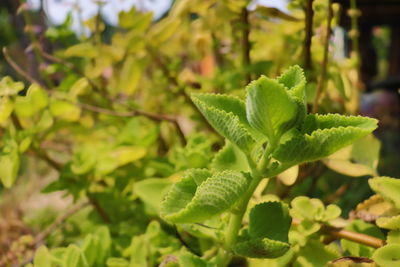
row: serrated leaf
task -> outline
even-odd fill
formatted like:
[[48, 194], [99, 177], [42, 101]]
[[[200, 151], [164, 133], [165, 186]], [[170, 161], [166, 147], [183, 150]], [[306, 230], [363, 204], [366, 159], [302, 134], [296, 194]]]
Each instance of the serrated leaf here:
[[321, 115], [312, 114], [307, 116], [301, 129], [303, 134], [297, 135], [285, 143], [279, 146], [273, 155], [273, 157], [289, 167], [295, 165], [305, 162], [315, 161], [326, 157], [342, 148], [351, 144], [355, 141], [371, 133], [377, 126], [377, 120], [365, 117], [343, 116], [335, 114]]
[[303, 104], [305, 100], [305, 93], [306, 79], [304, 73], [304, 71], [298, 65], [294, 65], [288, 69], [277, 78], [277, 81], [282, 84], [287, 88], [289, 89], [289, 93], [300, 100], [301, 100]]
[[231, 208], [246, 190], [250, 182], [251, 178], [246, 174], [234, 171], [217, 172], [205, 180], [198, 186], [195, 181], [191, 176], [186, 176], [180, 181], [173, 185], [162, 204], [161, 211], [161, 215], [167, 220], [176, 223], [191, 223], [203, 221], [219, 214]]
[[243, 150], [248, 151], [254, 142], [254, 140], [247, 128], [250, 128], [245, 124], [248, 124], [245, 116], [244, 115], [244, 104], [239, 99], [229, 96], [223, 95], [201, 94], [194, 94], [191, 98], [197, 107], [213, 127], [224, 137]]
[[376, 220], [376, 224], [380, 227], [385, 229], [394, 230], [400, 230], [400, 215], [396, 215], [398, 216], [388, 217], [381, 217]]
[[240, 255], [253, 258], [275, 258], [283, 255], [288, 250], [290, 246], [288, 243], [288, 234], [291, 223], [291, 219], [288, 208], [286, 205], [280, 202], [264, 202], [253, 207], [249, 216], [249, 225], [248, 230], [243, 231], [243, 235], [239, 236], [238, 242], [233, 247], [234, 252]]
[[372, 257], [373, 258], [375, 262], [379, 264], [379, 266], [385, 267], [400, 266], [400, 252], [399, 254], [400, 248], [400, 244], [389, 244], [385, 246], [377, 249], [374, 253]]
[[323, 215], [324, 210], [324, 206], [321, 200], [317, 199], [311, 199], [305, 196], [299, 196], [292, 200], [291, 204], [292, 208], [291, 212], [294, 217], [299, 218], [303, 218], [312, 221], [317, 217], [320, 217], [322, 213]]
[[211, 168], [217, 171], [229, 170], [242, 171], [246, 172], [251, 171], [248, 164], [247, 159], [244, 153], [234, 145], [228, 142], [227, 142], [223, 148], [216, 154], [211, 163]]
[[376, 178], [369, 179], [368, 182], [370, 186], [375, 192], [379, 194], [385, 199], [393, 203], [397, 209], [400, 209], [400, 180], [398, 179], [387, 177], [374, 177]]
[[257, 80], [249, 84], [246, 89], [247, 90], [246, 105], [246, 114], [250, 125], [268, 138], [271, 143], [276, 143], [285, 132], [294, 126], [297, 121], [299, 113], [298, 104], [289, 95], [285, 87], [276, 81], [263, 76]]
[[276, 258], [281, 256], [289, 250], [290, 246], [288, 243], [269, 239], [267, 238], [252, 238], [254, 239], [243, 240], [239, 240], [237, 244], [233, 248], [235, 253], [246, 257], [255, 258]]
[[280, 202], [264, 202], [253, 207], [250, 213], [249, 226], [249, 236], [253, 238], [260, 237], [265, 237], [270, 239], [284, 242], [288, 242], [288, 232], [290, 228], [292, 219], [291, 219], [287, 205]]

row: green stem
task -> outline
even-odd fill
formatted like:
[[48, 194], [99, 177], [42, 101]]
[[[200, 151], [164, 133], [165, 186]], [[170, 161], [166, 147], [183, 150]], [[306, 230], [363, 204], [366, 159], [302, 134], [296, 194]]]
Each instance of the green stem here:
[[228, 265], [232, 257], [232, 256], [229, 252], [231, 251], [237, 240], [239, 231], [240, 231], [242, 224], [243, 217], [247, 209], [248, 204], [253, 194], [263, 177], [262, 173], [269, 165], [271, 159], [271, 155], [277, 146], [273, 143], [268, 145], [268, 146], [260, 162], [256, 166], [252, 160], [248, 157], [248, 162], [252, 169], [251, 171], [252, 181], [249, 186], [245, 194], [235, 209], [233, 210], [229, 220], [228, 226], [225, 233], [225, 238], [224, 242], [225, 248], [227, 252], [224, 256], [221, 265], [224, 266]]

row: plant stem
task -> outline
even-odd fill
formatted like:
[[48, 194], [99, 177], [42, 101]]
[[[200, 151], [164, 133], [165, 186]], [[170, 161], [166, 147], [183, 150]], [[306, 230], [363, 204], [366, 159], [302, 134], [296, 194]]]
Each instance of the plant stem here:
[[229, 220], [228, 226], [225, 233], [225, 238], [224, 242], [227, 252], [223, 261], [222, 265], [225, 266], [228, 264], [231, 259], [232, 255], [230, 253], [237, 240], [239, 231], [240, 231], [242, 224], [243, 217], [247, 209], [248, 204], [253, 194], [263, 177], [262, 173], [269, 165], [271, 158], [270, 156], [276, 147], [276, 143], [270, 143], [267, 148], [262, 158], [256, 166], [252, 159], [248, 157], [248, 162], [251, 168], [251, 172], [252, 180], [246, 192], [235, 209], [233, 210]]
[[249, 39], [250, 31], [250, 26], [249, 22], [247, 6], [244, 6], [241, 13], [242, 33], [241, 45], [242, 51], [242, 66], [244, 67], [246, 74], [245, 78], [246, 80], [246, 85], [250, 83], [251, 81], [251, 73], [249, 69], [251, 63], [250, 54], [250, 43]]
[[326, 33], [324, 41], [324, 51], [322, 65], [320, 78], [317, 85], [316, 94], [314, 99], [313, 108], [313, 113], [315, 113], [318, 111], [319, 103], [324, 86], [326, 81], [327, 67], [328, 63], [329, 45], [329, 40], [331, 33], [331, 23], [333, 15], [333, 12], [331, 4], [331, 0], [329, 0], [328, 3], [328, 15], [326, 29]]
[[312, 8], [313, 2], [313, 0], [307, 0], [307, 4], [305, 12], [306, 13], [305, 18], [305, 31], [306, 35], [304, 41], [304, 67], [306, 70], [310, 70], [312, 66], [311, 53], [311, 44], [313, 31], [312, 30], [313, 26], [313, 22], [314, 12]]

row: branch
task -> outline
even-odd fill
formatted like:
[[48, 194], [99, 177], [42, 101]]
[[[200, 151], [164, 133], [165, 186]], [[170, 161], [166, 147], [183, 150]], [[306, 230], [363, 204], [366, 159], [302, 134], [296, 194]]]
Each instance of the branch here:
[[97, 92], [101, 93], [102, 91], [93, 81], [89, 78], [78, 68], [73, 64], [63, 59], [56, 57], [55, 56], [48, 53], [41, 47], [40, 46], [38, 47], [39, 51], [44, 58], [50, 61], [64, 65], [66, 67], [80, 76], [84, 77], [88, 82], [93, 89]]
[[168, 115], [160, 114], [155, 114], [144, 111], [138, 110], [131, 111], [125, 112], [120, 112], [99, 107], [83, 103], [77, 102], [79, 103], [75, 103], [82, 108], [90, 111], [104, 114], [112, 116], [122, 117], [126, 117], [141, 116], [146, 117], [152, 120], [157, 122], [166, 121], [172, 123], [176, 129], [178, 133], [180, 139], [183, 145], [185, 145], [187, 141], [184, 133], [181, 127], [176, 118], [173, 117]]
[[331, 33], [331, 23], [333, 15], [333, 12], [331, 4], [331, 0], [328, 0], [328, 15], [326, 29], [326, 35], [324, 41], [324, 51], [320, 78], [317, 85], [315, 99], [314, 97], [313, 109], [313, 113], [317, 113], [319, 106], [319, 101], [325, 84], [327, 69], [328, 61], [329, 45], [329, 41]]
[[310, 70], [312, 66], [311, 53], [311, 45], [313, 30], [313, 22], [314, 12], [312, 7], [313, 5], [313, 0], [307, 0], [307, 4], [305, 12], [305, 30], [304, 49], [304, 67], [306, 70]]
[[[178, 122], [174, 117], [167, 115], [154, 114], [144, 111], [137, 110], [128, 112], [120, 112], [103, 108], [80, 102], [76, 102], [75, 104], [84, 109], [95, 112], [109, 115], [113, 116], [124, 117], [143, 116], [158, 122], [162, 121], [166, 121], [170, 122], [174, 125], [177, 130], [180, 139], [183, 145], [187, 144], [186, 143], [186, 138], [183, 131]], [[35, 79], [23, 70], [17, 63], [13, 61], [9, 55], [6, 47], [3, 47], [3, 53], [5, 57], [7, 62], [22, 76], [26, 78], [30, 83], [36, 83], [44, 88], [49, 91], [49, 95], [53, 93], [43, 84]], [[40, 50], [47, 55], [45, 56], [51, 57], [55, 61], [63, 61], [54, 57], [46, 53], [41, 49]], [[185, 94], [191, 103], [190, 98]]]
[[13, 60], [9, 54], [8, 49], [5, 47], [3, 47], [2, 51], [5, 58], [8, 63], [17, 73], [28, 81], [33, 84], [35, 84], [35, 83], [48, 90], [48, 88], [42, 83], [34, 78], [25, 71]]
[[48, 236], [66, 220], [77, 212], [89, 205], [89, 202], [85, 201], [85, 202], [78, 203], [73, 206], [65, 213], [60, 215], [54, 222], [41, 232], [37, 234], [34, 240], [35, 246], [39, 245], [44, 239]]
[[[321, 227], [321, 232], [328, 235], [338, 238], [340, 238], [352, 241], [368, 246], [375, 248], [379, 248], [385, 245], [385, 241], [381, 239], [364, 234], [347, 230], [326, 225], [322, 224]], [[298, 219], [293, 219], [292, 224], [297, 226], [302, 222]]]
[[99, 215], [103, 220], [103, 221], [107, 223], [111, 223], [111, 220], [109, 216], [97, 200], [92, 196], [88, 194], [89, 203], [92, 205]]
[[241, 13], [241, 18], [242, 36], [241, 42], [242, 54], [242, 65], [246, 72], [245, 80], [246, 78], [246, 84], [249, 84], [251, 81], [251, 74], [249, 69], [250, 63], [251, 65], [250, 52], [250, 43], [249, 39], [250, 31], [250, 26], [249, 22], [247, 6], [244, 6]]
[[[32, 261], [34, 256], [35, 251], [39, 246], [49, 235], [69, 218], [77, 212], [89, 205], [89, 202], [82, 202], [74, 205], [65, 213], [56, 218], [55, 221], [42, 231], [37, 234], [32, 243], [31, 247], [33, 250], [31, 256], [22, 260], [17, 264], [11, 266], [24, 266]], [[12, 252], [10, 249], [6, 254], [0, 261], [0, 266], [10, 266], [9, 256]]]

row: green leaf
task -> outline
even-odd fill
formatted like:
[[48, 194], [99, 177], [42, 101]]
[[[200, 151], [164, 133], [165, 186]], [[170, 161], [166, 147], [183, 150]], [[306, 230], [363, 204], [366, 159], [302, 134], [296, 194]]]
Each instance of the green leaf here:
[[340, 216], [342, 210], [338, 206], [331, 204], [325, 207], [321, 200], [316, 198], [309, 198], [305, 196], [299, 196], [292, 200], [291, 204], [292, 208], [291, 213], [294, 217], [302, 219], [306, 219], [312, 221], [319, 221], [328, 222]]
[[376, 224], [380, 227], [385, 229], [394, 230], [400, 230], [400, 215], [396, 215], [398, 216], [388, 217], [381, 217], [376, 220]]
[[[348, 117], [335, 114], [321, 115], [311, 114], [306, 117], [301, 132], [304, 134], [298, 134], [288, 141], [278, 147], [273, 156], [287, 167], [299, 164], [305, 162], [315, 161], [326, 157], [344, 147], [349, 145], [372, 132], [377, 126], [377, 120], [365, 117], [353, 116]], [[279, 172], [284, 170], [280, 169]]]
[[14, 141], [12, 141], [4, 147], [2, 153], [0, 153], [0, 181], [3, 183], [4, 187], [9, 188], [13, 185], [17, 177], [19, 169], [20, 163], [20, 157], [18, 151], [19, 151], [18, 146]]
[[82, 249], [77, 246], [72, 244], [68, 246], [63, 256], [63, 267], [89, 267], [89, 266], [85, 257], [84, 256]]
[[1, 97], [0, 100], [0, 124], [4, 122], [8, 119], [11, 114], [13, 110], [14, 106], [13, 102], [7, 96], [5, 97]]
[[246, 155], [239, 149], [234, 145], [228, 142], [227, 142], [223, 148], [216, 154], [211, 163], [211, 168], [217, 171], [230, 170], [249, 172], [250, 168], [247, 161]]
[[191, 98], [197, 107], [213, 127], [224, 137], [243, 150], [248, 151], [255, 142], [248, 129], [249, 127], [246, 119], [244, 103], [238, 99], [234, 97], [223, 95], [201, 94], [193, 94]]
[[189, 253], [185, 252], [182, 253], [182, 254], [178, 256], [178, 262], [181, 267], [212, 267], [216, 266], [215, 264], [207, 262], [207, 261], [199, 257]]
[[95, 49], [91, 43], [87, 42], [83, 42], [69, 47], [64, 51], [63, 56], [66, 57], [77, 57], [90, 58], [94, 58], [98, 56], [98, 50]]
[[295, 267], [322, 267], [326, 266], [328, 262], [337, 258], [341, 256], [339, 252], [329, 246], [324, 245], [321, 241], [317, 240], [309, 239], [305, 246], [301, 247], [297, 254], [298, 255], [293, 265]]
[[303, 71], [302, 68], [297, 65], [293, 65], [295, 66], [292, 66], [284, 72], [281, 76], [276, 79], [279, 83], [284, 85], [285, 87], [289, 89], [289, 94], [297, 98], [303, 103], [305, 102], [305, 93], [306, 79]]
[[247, 118], [251, 126], [259, 131], [259, 132], [268, 137], [269, 141], [273, 143], [277, 142], [283, 134], [295, 125], [298, 119], [299, 112], [298, 105], [289, 95], [285, 87], [276, 81], [263, 76], [257, 80], [252, 82], [247, 86], [246, 109]]
[[361, 139], [356, 141], [351, 145], [344, 148], [331, 155], [324, 160], [324, 164], [330, 168], [338, 172], [349, 176], [353, 176], [376, 175], [377, 171], [376, 169], [378, 164], [380, 147], [380, 141], [371, 134], [370, 134], [365, 137]]
[[249, 185], [251, 179], [249, 175], [235, 171], [226, 171], [222, 172], [217, 172], [205, 180], [199, 185], [196, 184], [196, 179], [189, 175], [183, 177], [182, 180], [173, 185], [162, 204], [161, 211], [162, 217], [171, 222], [178, 223], [192, 223], [204, 221], [225, 211], [231, 208], [244, 193]]
[[48, 105], [48, 96], [46, 92], [36, 84], [32, 84], [29, 88], [27, 92], [26, 96], [17, 96], [15, 100], [15, 111], [18, 117], [30, 117], [34, 115], [43, 109]]
[[250, 213], [250, 215], [248, 231], [246, 231], [240, 236], [238, 241], [233, 248], [234, 252], [240, 255], [253, 258], [275, 258], [281, 256], [286, 253], [290, 246], [288, 243], [288, 234], [291, 224], [291, 219], [287, 205], [280, 202], [264, 202], [253, 207]]
[[374, 191], [382, 196], [386, 200], [391, 202], [395, 205], [397, 209], [400, 209], [400, 180], [398, 179], [387, 177], [374, 177], [376, 178], [369, 179], [368, 182], [370, 186]]
[[126, 260], [122, 258], [109, 258], [106, 263], [107, 267], [129, 267], [129, 262]]
[[4, 97], [17, 95], [20, 91], [24, 89], [24, 84], [21, 82], [14, 82], [14, 81], [11, 77], [7, 76], [4, 76], [0, 81], [0, 97]]
[[249, 233], [250, 237], [254, 238], [259, 237], [266, 237], [270, 239], [284, 242], [288, 242], [288, 234], [291, 224], [292, 219], [291, 219], [287, 205], [280, 202], [264, 202], [253, 207], [250, 213], [249, 226]]
[[80, 118], [81, 112], [80, 108], [68, 101], [60, 100], [52, 100], [50, 104], [50, 111], [52, 115], [61, 119], [68, 121], [76, 121]]
[[52, 267], [52, 257], [50, 253], [46, 247], [44, 246], [40, 246], [42, 247], [39, 247], [35, 254], [33, 262], [35, 267]]
[[396, 230], [391, 230], [393, 231], [389, 231], [387, 235], [387, 243], [390, 244], [400, 244], [400, 231]]
[[399, 254], [400, 248], [400, 244], [389, 244], [385, 246], [377, 249], [374, 253], [372, 259], [378, 264], [383, 267], [385, 267], [400, 266], [400, 252]]
[[252, 258], [276, 258], [281, 256], [289, 250], [290, 246], [289, 244], [284, 242], [273, 240], [266, 238], [255, 238], [251, 239], [243, 240], [239, 239], [237, 244], [234, 247], [234, 252], [239, 255]]
[[149, 178], [144, 180], [134, 183], [134, 187], [133, 190], [136, 195], [157, 214], [159, 213], [161, 203], [163, 198], [170, 188], [172, 183], [167, 179]]

